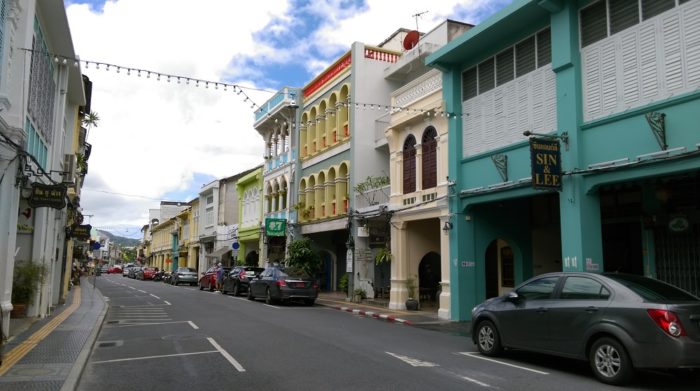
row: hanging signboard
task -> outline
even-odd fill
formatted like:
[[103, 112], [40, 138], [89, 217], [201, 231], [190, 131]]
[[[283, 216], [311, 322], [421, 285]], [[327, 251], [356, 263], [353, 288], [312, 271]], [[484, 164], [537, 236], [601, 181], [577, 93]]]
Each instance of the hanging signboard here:
[[90, 233], [92, 228], [90, 224], [85, 224], [87, 225], [78, 225], [73, 227], [71, 231], [71, 236], [77, 239], [82, 240], [88, 240], [90, 237]]
[[286, 219], [265, 218], [265, 232], [267, 236], [286, 236]]
[[61, 184], [55, 185], [48, 185], [35, 182], [32, 185], [32, 191], [28, 201], [30, 206], [34, 208], [41, 207], [49, 207], [57, 209], [63, 209], [66, 205], [66, 200], [67, 187]]
[[538, 138], [530, 138], [531, 169], [532, 181], [532, 186], [534, 189], [549, 190], [561, 190], [562, 185], [561, 178], [561, 154], [559, 142], [557, 140], [553, 140]]

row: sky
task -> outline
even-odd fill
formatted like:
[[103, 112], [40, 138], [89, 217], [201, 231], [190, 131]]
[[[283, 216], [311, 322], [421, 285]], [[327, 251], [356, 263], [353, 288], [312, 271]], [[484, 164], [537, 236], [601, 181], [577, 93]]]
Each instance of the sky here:
[[[196, 197], [201, 187], [214, 180], [231, 176], [263, 164], [264, 140], [253, 127], [254, 117], [251, 101], [260, 105], [285, 86], [302, 87], [348, 50], [355, 41], [377, 46], [399, 28], [416, 29], [415, 14], [428, 11], [417, 18], [418, 31], [427, 32], [447, 18], [476, 25], [508, 4], [512, 0], [433, 0], [429, 2], [412, 0], [261, 0], [251, 3], [226, 0], [64, 0], [75, 52], [81, 61], [81, 71], [93, 81], [91, 110], [100, 117], [97, 126], [89, 128], [87, 141], [92, 145], [89, 168], [81, 194], [81, 205], [88, 224], [117, 235], [138, 238], [142, 226], [148, 223], [148, 209], [157, 209], [161, 200], [187, 202]], [[241, 86], [245, 93], [239, 95], [228, 89], [190, 85], [135, 72], [127, 73], [124, 67]], [[96, 69], [94, 63], [86, 66], [85, 61], [112, 64], [122, 68]]]

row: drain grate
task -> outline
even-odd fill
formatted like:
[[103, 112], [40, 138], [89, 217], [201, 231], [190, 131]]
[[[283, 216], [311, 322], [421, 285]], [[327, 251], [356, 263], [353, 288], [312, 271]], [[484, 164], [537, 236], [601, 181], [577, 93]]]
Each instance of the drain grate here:
[[116, 324], [121, 322], [118, 320], [111, 320], [106, 322], [108, 324]]

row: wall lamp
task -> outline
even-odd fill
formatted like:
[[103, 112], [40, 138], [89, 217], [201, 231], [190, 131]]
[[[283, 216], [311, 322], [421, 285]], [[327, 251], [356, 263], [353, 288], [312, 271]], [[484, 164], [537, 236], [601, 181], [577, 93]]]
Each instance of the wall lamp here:
[[445, 222], [443, 226], [442, 230], [446, 232], [450, 231], [453, 227], [453, 224], [449, 221], [445, 221]]
[[534, 136], [549, 139], [561, 140], [564, 143], [566, 150], [569, 150], [569, 139], [568, 132], [563, 132], [559, 135], [555, 134], [545, 134], [535, 133], [528, 130], [523, 132], [523, 135], [527, 137]]

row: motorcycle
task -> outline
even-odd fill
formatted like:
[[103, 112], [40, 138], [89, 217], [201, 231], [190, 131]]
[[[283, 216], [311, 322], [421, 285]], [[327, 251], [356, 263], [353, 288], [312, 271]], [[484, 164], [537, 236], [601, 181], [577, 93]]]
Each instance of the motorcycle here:
[[169, 284], [171, 281], [171, 277], [172, 277], [170, 272], [164, 272], [161, 278], [164, 283]]
[[153, 280], [156, 281], [161, 281], [163, 280], [164, 272], [163, 270], [158, 270], [154, 275]]

